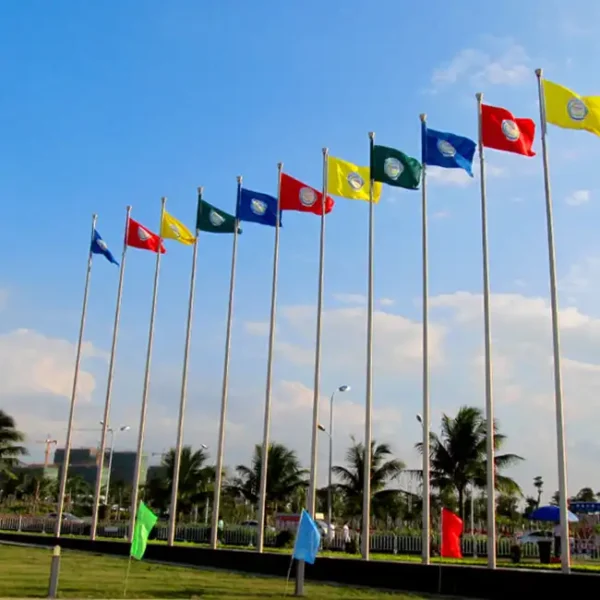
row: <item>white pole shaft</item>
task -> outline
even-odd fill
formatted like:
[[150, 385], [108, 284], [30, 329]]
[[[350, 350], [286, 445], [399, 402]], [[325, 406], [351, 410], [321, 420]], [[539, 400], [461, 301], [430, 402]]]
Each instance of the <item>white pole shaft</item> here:
[[75, 361], [73, 382], [68, 420], [67, 431], [59, 488], [55, 529], [55, 537], [60, 537], [61, 532], [62, 520], [70, 459], [77, 389], [80, 368], [82, 348], [87, 308], [92, 265], [92, 258], [91, 245], [94, 239], [94, 235], [97, 218], [96, 213], [92, 217], [92, 225], [83, 298], [82, 309]]
[[[213, 504], [213, 511], [211, 527], [211, 548], [216, 550], [218, 539], [218, 525], [220, 506], [220, 496], [224, 456], [225, 433], [229, 382], [229, 373], [231, 342], [231, 336], [233, 313], [236, 269], [238, 234], [238, 222], [236, 219], [233, 241], [228, 308], [227, 318], [225, 348], [222, 387], [222, 392], [217, 455]], [[242, 177], [238, 175], [238, 187], [236, 207], [236, 216], [241, 191]]]
[[[122, 252], [118, 284], [112, 340], [107, 380], [107, 384], [103, 417], [99, 459], [96, 478], [95, 487], [90, 538], [95, 541], [97, 528], [99, 517], [99, 506], [102, 484], [102, 478], [104, 463], [104, 456], [106, 444], [106, 435], [110, 420], [110, 414], [113, 382], [119, 326], [126, 257], [127, 245], [126, 240], [131, 210], [132, 206], [127, 206], [126, 211], [126, 215], [123, 248]], [[108, 499], [108, 483], [110, 479], [110, 466], [109, 469], [106, 488], [106, 496]]]
[[[160, 247], [162, 243], [162, 238], [160, 238], [157, 253], [153, 291], [148, 339], [146, 362], [140, 418], [134, 474], [132, 485], [130, 515], [129, 541], [132, 542], [138, 506], [139, 492], [139, 484], [141, 473], [145, 433], [146, 417], [149, 392], [150, 377], [154, 332], [155, 319], [158, 291], [161, 256]], [[161, 201], [161, 214], [159, 228], [160, 233], [165, 211], [166, 198], [163, 197]]]
[[264, 533], [266, 518], [266, 505], [269, 441], [271, 410], [272, 380], [273, 353], [274, 349], [275, 333], [277, 291], [279, 247], [280, 192], [283, 163], [278, 163], [277, 208], [275, 232], [272, 287], [271, 303], [270, 326], [268, 350], [264, 420], [263, 431], [263, 438], [261, 458], [261, 469], [259, 495], [259, 511], [257, 541], [257, 552], [263, 552], [264, 544]]
[[330, 538], [332, 539], [332, 514], [333, 510], [332, 505], [332, 472], [333, 464], [332, 466], [333, 444], [333, 415], [334, 405], [333, 403], [335, 394], [335, 390], [330, 397], [329, 434], [329, 449], [328, 482], [328, 521], [329, 529], [328, 533]]
[[[116, 433], [113, 429], [111, 432], [110, 450], [109, 457], [108, 471], [106, 483], [106, 501], [107, 505], [110, 501], [109, 499], [110, 485], [111, 476], [112, 470], [113, 458], [115, 443]], [[109, 512], [110, 512], [110, 507], [108, 508]]]
[[558, 302], [553, 216], [547, 144], [547, 129], [544, 94], [542, 82], [543, 69], [537, 69], [536, 74], [538, 82], [538, 87], [542, 136], [543, 165], [546, 207], [547, 232], [549, 263], [552, 328], [555, 396], [555, 404], [557, 439], [557, 450], [560, 518], [561, 540], [561, 568], [564, 573], [568, 573], [570, 569], [570, 549], [568, 515], [568, 495], [567, 464], [563, 399]]

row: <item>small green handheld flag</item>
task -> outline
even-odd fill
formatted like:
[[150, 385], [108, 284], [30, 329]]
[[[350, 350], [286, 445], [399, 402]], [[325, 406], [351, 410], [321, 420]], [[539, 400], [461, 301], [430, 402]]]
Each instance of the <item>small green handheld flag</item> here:
[[140, 561], [143, 558], [146, 548], [149, 535], [159, 518], [140, 500], [139, 508], [137, 513], [133, 538], [130, 551], [130, 556]]

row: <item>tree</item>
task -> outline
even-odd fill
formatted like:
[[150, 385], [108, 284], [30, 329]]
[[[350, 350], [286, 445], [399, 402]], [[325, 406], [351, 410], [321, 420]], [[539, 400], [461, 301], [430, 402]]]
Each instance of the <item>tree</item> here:
[[544, 482], [541, 476], [535, 476], [533, 482], [534, 480], [534, 487], [536, 488], [537, 492], [537, 507], [539, 507], [540, 506], [541, 498], [543, 491]]
[[595, 502], [596, 500], [595, 494], [591, 487], [585, 487], [580, 489], [576, 496], [575, 496], [574, 500], [582, 502]]
[[0, 409], [0, 476], [4, 475], [7, 478], [14, 478], [14, 469], [19, 463], [19, 457], [24, 456], [28, 454], [26, 448], [20, 444], [25, 440], [24, 434], [16, 429], [16, 425], [14, 419]]
[[[395, 497], [401, 495], [400, 490], [386, 489], [389, 484], [398, 478], [405, 468], [404, 463], [397, 459], [391, 459], [392, 451], [388, 444], [377, 444], [372, 440], [371, 447], [371, 464], [370, 473], [371, 501], [372, 509], [375, 514], [380, 513], [382, 505], [395, 503]], [[357, 441], [352, 437], [352, 443], [346, 454], [346, 460], [347, 466], [333, 466], [333, 473], [342, 481], [336, 487], [342, 491], [346, 500], [346, 510], [350, 515], [355, 516], [362, 514], [362, 506], [364, 490], [364, 476], [365, 448], [363, 443]]]
[[[486, 462], [487, 424], [481, 410], [475, 407], [462, 406], [454, 418], [442, 415], [441, 436], [431, 431], [430, 436], [431, 470], [431, 485], [442, 492], [453, 491], [457, 494], [459, 510], [463, 511], [465, 492], [469, 484], [482, 489], [486, 488], [487, 460]], [[495, 480], [497, 490], [506, 494], [521, 494], [520, 488], [514, 480], [498, 472], [524, 459], [516, 454], [495, 454], [496, 475]], [[496, 451], [500, 450], [506, 441], [506, 436], [498, 432], [497, 423], [494, 423], [494, 445]], [[422, 442], [415, 445], [422, 453]]]
[[[267, 470], [266, 493], [266, 503], [267, 509], [275, 512], [281, 507], [286, 507], [291, 502], [299, 488], [306, 487], [307, 483], [305, 477], [307, 471], [302, 468], [295, 452], [282, 444], [272, 443], [269, 447]], [[262, 466], [262, 446], [257, 444], [254, 449], [251, 466], [239, 465], [235, 468], [237, 474], [231, 485], [231, 491], [239, 495], [253, 504], [257, 504], [259, 500], [259, 491]]]

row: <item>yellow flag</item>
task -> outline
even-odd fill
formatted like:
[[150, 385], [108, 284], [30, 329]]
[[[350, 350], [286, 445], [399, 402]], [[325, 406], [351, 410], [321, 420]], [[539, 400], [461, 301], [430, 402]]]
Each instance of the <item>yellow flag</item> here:
[[[332, 157], [328, 157], [328, 193], [348, 199], [353, 199], [369, 201], [370, 167], [361, 167], [338, 158]], [[377, 203], [381, 197], [382, 184], [375, 181], [373, 189], [373, 201]]]
[[191, 245], [195, 242], [195, 237], [185, 225], [171, 215], [165, 210], [161, 226], [160, 234], [162, 238], [175, 240], [185, 245]]
[[546, 122], [562, 128], [586, 130], [600, 137], [600, 96], [581, 96], [565, 87], [547, 80], [543, 80]]

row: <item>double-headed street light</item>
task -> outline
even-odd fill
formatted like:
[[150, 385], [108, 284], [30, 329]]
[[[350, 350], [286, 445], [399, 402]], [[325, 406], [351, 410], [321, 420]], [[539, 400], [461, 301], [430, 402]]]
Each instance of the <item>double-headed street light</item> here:
[[[118, 428], [108, 427], [107, 430], [111, 435], [110, 444], [110, 448], [108, 470], [107, 478], [106, 483], [106, 505], [109, 501], [109, 489], [112, 470], [113, 455], [114, 451], [115, 439], [116, 435], [120, 432], [124, 432], [130, 430], [130, 426], [126, 425], [122, 425]], [[100, 421], [100, 425], [104, 426], [104, 421]]]

